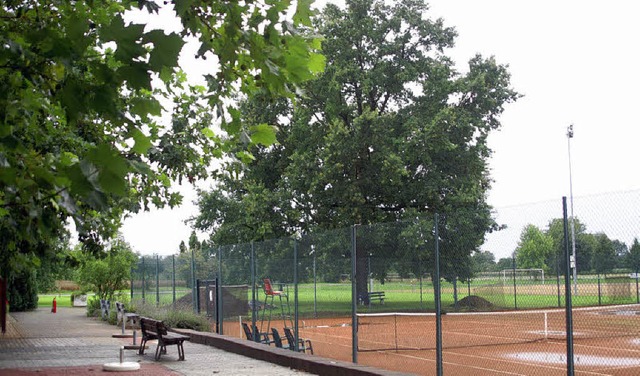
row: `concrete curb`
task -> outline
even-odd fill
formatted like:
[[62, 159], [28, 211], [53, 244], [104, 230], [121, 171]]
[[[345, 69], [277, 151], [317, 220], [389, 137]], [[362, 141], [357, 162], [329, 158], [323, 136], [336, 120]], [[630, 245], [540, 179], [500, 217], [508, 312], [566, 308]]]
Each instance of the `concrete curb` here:
[[174, 329], [175, 332], [190, 336], [191, 342], [215, 347], [222, 350], [298, 370], [320, 375], [355, 376], [406, 376], [410, 374], [379, 369], [372, 367], [365, 366], [294, 352], [287, 349], [276, 348], [246, 340], [220, 335], [214, 333], [200, 332], [184, 329]]

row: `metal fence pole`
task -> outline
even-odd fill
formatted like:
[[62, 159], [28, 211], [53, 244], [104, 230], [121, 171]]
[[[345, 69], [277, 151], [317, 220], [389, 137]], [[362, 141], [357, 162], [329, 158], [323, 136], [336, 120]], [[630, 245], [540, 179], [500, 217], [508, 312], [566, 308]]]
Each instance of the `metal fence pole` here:
[[175, 259], [175, 255], [172, 255], [172, 304], [174, 309], [175, 309], [176, 297], [176, 278]]
[[[252, 299], [252, 319], [251, 317], [252, 323], [252, 328], [254, 328], [256, 324], [257, 318], [257, 311], [256, 313], [257, 301], [256, 302], [257, 295], [256, 288], [255, 253], [254, 242], [252, 241], [251, 243], [250, 262], [251, 279]], [[254, 335], [254, 341], [259, 342], [258, 334], [256, 331], [252, 331]]]
[[194, 251], [192, 248], [191, 253], [191, 273], [192, 303], [193, 313], [197, 312], [197, 293], [195, 283], [196, 278], [195, 263], [195, 258]]
[[569, 253], [570, 245], [568, 231], [568, 227], [567, 206], [566, 197], [563, 197], [563, 218], [565, 258], [566, 265], [565, 266], [565, 288], [566, 320], [567, 362], [567, 375], [572, 376], [574, 375], [574, 362], [573, 339], [573, 325], [572, 308], [571, 283], [570, 278], [571, 274], [570, 251]]
[[557, 286], [557, 293], [558, 307], [561, 307], [561, 297], [560, 278], [560, 263], [558, 255], [558, 252], [556, 251], [556, 266]]
[[314, 290], [314, 318], [317, 318], [317, 284], [316, 265], [316, 256], [314, 251], [313, 258], [313, 270]]
[[357, 363], [358, 358], [357, 354], [358, 344], [358, 334], [357, 311], [357, 299], [356, 272], [356, 248], [357, 244], [356, 233], [357, 225], [353, 225], [351, 233], [351, 273], [352, 295], [351, 299], [352, 307], [352, 362]]
[[601, 276], [599, 272], [598, 271], [597, 275], [598, 297], [598, 305], [600, 306], [602, 305], [602, 301], [601, 284]]
[[219, 319], [219, 334], [224, 334], [223, 320], [224, 314], [223, 316], [222, 287], [223, 283], [222, 268], [222, 247], [218, 247], [218, 289], [219, 293], [217, 301], [217, 312]]
[[130, 274], [130, 300], [133, 301], [134, 295], [134, 269], [135, 268], [131, 267]]
[[155, 272], [156, 280], [156, 306], [159, 306], [160, 300], [159, 281], [159, 256], [160, 255], [156, 254]]
[[516, 310], [518, 309], [517, 302], [517, 291], [516, 272], [516, 256], [514, 251], [512, 262], [513, 272], [513, 278], [514, 298], [514, 309]]
[[638, 290], [638, 270], [636, 267], [636, 303], [640, 304], [640, 290]]
[[144, 305], [146, 303], [145, 294], [146, 287], [145, 278], [146, 271], [145, 264], [145, 259], [143, 255], [142, 260], [142, 287], [142, 301]]
[[298, 296], [298, 262], [297, 258], [298, 254], [298, 244], [296, 239], [294, 239], [294, 245], [293, 250], [294, 252], [293, 256], [294, 268], [293, 284], [294, 282], [294, 329], [295, 347], [295, 351], [298, 352], [299, 350], [299, 328], [298, 321], [299, 317]]
[[436, 312], [436, 370], [438, 376], [443, 376], [442, 340], [441, 304], [440, 271], [440, 261], [439, 238], [439, 218], [437, 212], [434, 216], [434, 227], [435, 249], [435, 268], [434, 289], [434, 296]]

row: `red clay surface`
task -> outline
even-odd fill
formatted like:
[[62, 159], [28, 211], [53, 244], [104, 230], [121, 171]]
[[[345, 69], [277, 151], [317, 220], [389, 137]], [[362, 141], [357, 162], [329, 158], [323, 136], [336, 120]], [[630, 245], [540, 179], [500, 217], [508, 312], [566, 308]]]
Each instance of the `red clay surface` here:
[[[563, 310], [540, 310], [527, 313], [459, 314], [442, 315], [443, 341], [443, 367], [445, 375], [566, 375], [566, 360], [565, 319]], [[574, 311], [575, 375], [600, 375], [623, 376], [640, 374], [640, 306], [621, 306]], [[370, 321], [361, 320], [359, 328], [359, 342], [358, 363], [390, 370], [426, 375], [436, 375], [435, 316], [409, 317], [398, 316], [391, 318], [387, 317]], [[352, 352], [350, 318], [323, 318], [319, 319], [305, 319], [299, 324], [301, 337], [311, 339], [316, 355], [351, 362]], [[240, 336], [239, 322], [225, 324], [226, 334]], [[279, 329], [283, 322], [273, 321], [272, 325]]]

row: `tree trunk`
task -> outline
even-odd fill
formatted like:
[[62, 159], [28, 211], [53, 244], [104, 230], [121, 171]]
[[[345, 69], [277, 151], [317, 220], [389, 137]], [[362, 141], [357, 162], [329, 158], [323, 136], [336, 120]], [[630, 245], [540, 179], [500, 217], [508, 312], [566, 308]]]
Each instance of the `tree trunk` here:
[[356, 283], [357, 295], [358, 301], [365, 305], [369, 305], [369, 300], [367, 295], [368, 291], [368, 276], [369, 274], [367, 264], [367, 254], [365, 250], [361, 248], [358, 244], [356, 247]]

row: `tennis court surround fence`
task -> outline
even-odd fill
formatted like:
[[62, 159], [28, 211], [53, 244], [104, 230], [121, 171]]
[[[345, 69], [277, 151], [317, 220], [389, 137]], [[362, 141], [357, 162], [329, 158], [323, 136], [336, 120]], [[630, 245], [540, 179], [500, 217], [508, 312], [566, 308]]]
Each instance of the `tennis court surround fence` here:
[[[531, 352], [523, 349], [522, 354], [534, 354], [532, 359], [524, 359], [522, 364], [543, 363], [560, 348], [565, 360], [561, 365], [572, 372], [574, 367], [587, 367], [570, 354], [574, 344], [597, 347], [597, 341], [607, 341], [598, 357], [620, 358], [620, 366], [640, 371], [640, 360], [635, 362], [624, 352], [635, 346], [635, 358], [640, 358], [640, 291], [639, 287], [640, 247], [635, 240], [640, 232], [640, 190], [574, 199], [575, 223], [570, 216], [564, 220], [562, 200], [498, 209], [493, 216], [502, 229], [484, 235], [485, 223], [467, 213], [447, 213], [384, 224], [362, 225], [288, 238], [222, 246], [164, 257], [144, 256], [132, 272], [131, 299], [182, 310], [195, 311], [210, 317], [214, 330], [226, 335], [243, 336], [239, 322], [253, 323], [262, 332], [290, 327], [298, 337], [311, 338], [317, 355], [409, 372], [425, 374], [448, 374], [447, 351], [451, 349], [482, 350], [495, 347], [496, 352], [522, 345], [544, 348], [547, 344], [554, 350]], [[413, 350], [412, 357], [432, 358], [431, 367], [406, 361], [394, 362], [381, 355]], [[566, 253], [573, 254], [574, 237], [577, 259], [577, 278], [566, 274]], [[269, 280], [281, 295], [266, 295], [264, 281]], [[571, 298], [567, 299], [567, 282]]]

